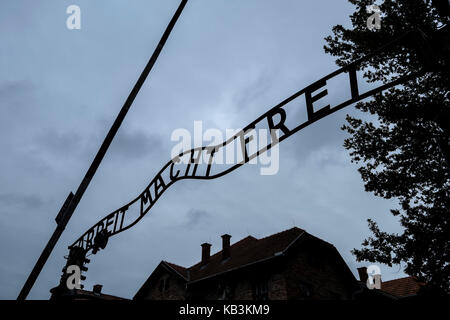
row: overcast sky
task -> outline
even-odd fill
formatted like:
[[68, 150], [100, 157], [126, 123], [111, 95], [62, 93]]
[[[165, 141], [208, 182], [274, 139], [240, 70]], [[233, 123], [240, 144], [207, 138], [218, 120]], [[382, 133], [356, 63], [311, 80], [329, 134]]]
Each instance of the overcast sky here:
[[[0, 1], [0, 299], [15, 299], [56, 225], [54, 219], [68, 193], [76, 190], [104, 137], [179, 4], [179, 0], [104, 0], [38, 1]], [[193, 130], [194, 120], [202, 120], [205, 128], [241, 128], [290, 95], [335, 69], [334, 59], [323, 52], [324, 39], [335, 24], [349, 25], [352, 6], [345, 0], [190, 0], [95, 176], [29, 296], [33, 299], [49, 299], [49, 289], [58, 284], [68, 245], [105, 215], [135, 198], [169, 159], [174, 143], [170, 138], [174, 129], [181, 128]], [[248, 235], [262, 237], [296, 226], [335, 245], [353, 272], [364, 263], [357, 263], [350, 252], [369, 234], [366, 218], [374, 218], [385, 231], [399, 231], [398, 221], [388, 213], [396, 202], [377, 198], [364, 191], [363, 183], [343, 144], [346, 134], [340, 130], [347, 113], [358, 114], [353, 105], [310, 126], [280, 144], [280, 169], [277, 175], [263, 176], [256, 165], [247, 165], [217, 180], [205, 181], [184, 180], [174, 184], [136, 226], [110, 239], [108, 247], [92, 257], [84, 287], [90, 290], [93, 284], [103, 284], [105, 293], [131, 298], [162, 259], [187, 267], [199, 261], [203, 241], [212, 243], [212, 252], [220, 250], [222, 233], [232, 234], [232, 243]], [[81, 30], [68, 30], [66, 9], [71, 3], [81, 7]], [[387, 280], [404, 276], [399, 267], [382, 267], [382, 279]], [[339, 90], [347, 95], [347, 86]]]

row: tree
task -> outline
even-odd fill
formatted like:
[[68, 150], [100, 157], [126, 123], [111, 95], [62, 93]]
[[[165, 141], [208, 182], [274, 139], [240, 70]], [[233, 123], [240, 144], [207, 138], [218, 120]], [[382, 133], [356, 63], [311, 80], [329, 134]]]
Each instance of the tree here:
[[[448, 29], [441, 29], [448, 21], [442, 1], [410, 0], [384, 0], [379, 5], [381, 12], [381, 29], [370, 31], [367, 26], [367, 20], [370, 15], [366, 10], [367, 6], [374, 4], [374, 0], [349, 0], [355, 7], [355, 12], [350, 16], [353, 28], [348, 29], [340, 25], [333, 26], [332, 35], [326, 37], [325, 52], [337, 57], [336, 64], [343, 66], [372, 52], [384, 44], [412, 30], [424, 37], [408, 38], [399, 46], [385, 54], [375, 56], [365, 66], [364, 76], [368, 82], [388, 82], [394, 78], [426, 68], [427, 72], [418, 78], [374, 96], [371, 100], [358, 103], [357, 108], [374, 116], [377, 121], [365, 121], [347, 115], [347, 123], [341, 128], [350, 134], [343, 144], [349, 150], [353, 161], [362, 166], [358, 169], [365, 184], [365, 190], [381, 197], [398, 199], [399, 207], [390, 211], [399, 218], [403, 233], [392, 234], [381, 231], [377, 223], [369, 218], [368, 223], [372, 235], [363, 241], [362, 248], [351, 250], [358, 261], [369, 261], [391, 265], [403, 263], [407, 274], [427, 283], [426, 288], [436, 291], [449, 293], [450, 281], [449, 250], [450, 179], [449, 152], [450, 132], [449, 128], [450, 110], [448, 52], [441, 54], [440, 50], [448, 50]], [[427, 44], [418, 40], [435, 39]], [[437, 40], [435, 34], [445, 34]], [[442, 8], [435, 7], [439, 3]]]

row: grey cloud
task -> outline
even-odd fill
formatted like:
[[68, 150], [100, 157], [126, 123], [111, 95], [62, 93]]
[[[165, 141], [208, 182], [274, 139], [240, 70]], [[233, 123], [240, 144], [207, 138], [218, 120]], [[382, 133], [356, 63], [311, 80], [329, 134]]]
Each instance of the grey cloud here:
[[186, 225], [190, 227], [193, 227], [201, 223], [204, 223], [210, 221], [212, 217], [211, 214], [204, 210], [198, 209], [191, 209], [187, 212], [186, 217], [187, 215], [187, 221]]
[[40, 208], [47, 202], [44, 200], [40, 197], [36, 195], [17, 194], [7, 193], [0, 193], [0, 204], [7, 206], [17, 206], [27, 208]]
[[[265, 94], [272, 84], [273, 80], [276, 76], [276, 73], [272, 70], [267, 69], [262, 71], [256, 78], [256, 80], [252, 81], [244, 88], [239, 88], [238, 92], [234, 96], [234, 103], [238, 112], [241, 112], [247, 108], [252, 106], [256, 103], [260, 103], [261, 96]], [[261, 107], [260, 105], [257, 107]]]
[[19, 81], [10, 81], [4, 82], [0, 84], [0, 123], [4, 125], [9, 127], [13, 125], [9, 120], [9, 116], [11, 112], [26, 116], [25, 112], [31, 108], [33, 104], [32, 101], [36, 88], [28, 81], [21, 80]]
[[79, 134], [75, 132], [60, 132], [46, 131], [39, 135], [36, 140], [39, 150], [45, 150], [54, 155], [58, 155], [62, 154], [67, 156], [69, 154], [76, 154], [82, 144], [83, 137]]
[[20, 81], [12, 81], [4, 82], [0, 84], [0, 101], [6, 101], [12, 98], [17, 98], [23, 96], [23, 94], [31, 91], [35, 88], [34, 87], [30, 82], [24, 80]]
[[116, 154], [123, 158], [138, 159], [149, 155], [150, 154], [158, 154], [161, 148], [161, 144], [162, 138], [158, 135], [154, 134], [150, 134], [141, 130], [130, 131], [124, 130], [123, 132], [119, 132], [112, 146], [110, 151], [112, 155]]

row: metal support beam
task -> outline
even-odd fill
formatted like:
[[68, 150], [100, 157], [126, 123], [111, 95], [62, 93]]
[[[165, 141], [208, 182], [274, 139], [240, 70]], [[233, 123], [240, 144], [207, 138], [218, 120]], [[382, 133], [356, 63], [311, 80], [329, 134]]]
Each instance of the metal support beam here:
[[182, 12], [188, 0], [182, 0], [177, 10], [168, 25], [151, 57], [140, 76], [128, 97], [105, 138], [92, 163], [86, 173], [74, 196], [72, 198], [64, 213], [58, 214], [58, 225], [52, 236], [41, 254], [28, 278], [25, 283], [17, 299], [18, 300], [24, 300], [28, 295], [42, 269], [75, 210], [89, 184], [96, 172], [113, 139], [124, 119], [138, 93], [155, 63], [175, 24]]

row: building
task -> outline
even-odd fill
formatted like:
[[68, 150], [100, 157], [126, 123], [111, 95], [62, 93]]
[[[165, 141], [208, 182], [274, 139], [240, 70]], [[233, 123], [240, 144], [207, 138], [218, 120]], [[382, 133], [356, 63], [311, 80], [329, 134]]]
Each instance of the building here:
[[[379, 294], [383, 295], [392, 299], [403, 299], [414, 298], [418, 296], [420, 290], [424, 287], [426, 283], [419, 281], [417, 278], [409, 276], [384, 282], [381, 280], [380, 286], [380, 290], [374, 290]], [[366, 267], [360, 267], [358, 271], [360, 279], [360, 283], [362, 286], [366, 283], [368, 276]]]
[[222, 235], [222, 249], [211, 256], [211, 244], [205, 242], [201, 246], [201, 261], [193, 266], [186, 268], [163, 260], [155, 269], [136, 294], [133, 299], [176, 300], [226, 300], [230, 299], [239, 300], [281, 300], [300, 299], [304, 300], [321, 299], [354, 299], [353, 294], [360, 289], [360, 285], [337, 250], [333, 245], [314, 236], [301, 229], [295, 227], [288, 230], [260, 239], [250, 236], [230, 245], [231, 236], [227, 234]]
[[419, 281], [414, 277], [405, 277], [401, 278], [392, 280], [381, 283], [381, 290], [394, 296], [398, 298], [409, 298], [417, 296], [421, 288], [425, 287], [425, 283]]
[[[201, 246], [201, 262], [187, 268], [162, 260], [135, 295], [133, 300], [316, 300], [392, 300], [417, 298], [420, 290], [425, 284], [412, 277], [408, 277], [382, 282], [380, 289], [369, 290], [366, 284], [368, 276], [366, 267], [358, 268], [359, 280], [358, 282], [337, 250], [333, 245], [312, 235], [301, 229], [296, 227], [261, 239], [249, 236], [231, 245], [231, 236], [227, 234], [222, 235], [222, 249], [211, 256], [211, 244], [205, 242]], [[102, 293], [102, 285], [95, 285], [93, 291], [81, 290], [69, 290], [56, 287], [52, 289], [52, 299], [65, 300], [125, 300], [122, 298]]]

